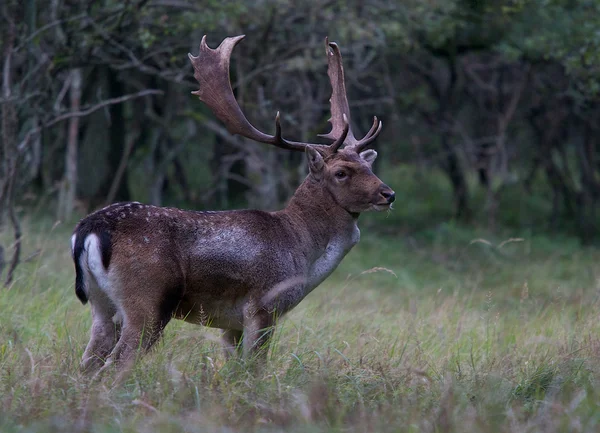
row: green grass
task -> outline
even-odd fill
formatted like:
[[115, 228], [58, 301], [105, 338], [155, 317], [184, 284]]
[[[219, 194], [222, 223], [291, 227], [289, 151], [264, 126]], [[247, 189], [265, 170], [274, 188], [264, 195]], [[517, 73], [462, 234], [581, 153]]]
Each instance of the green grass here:
[[[89, 307], [80, 305], [73, 292], [74, 273], [69, 251], [70, 224], [56, 226], [45, 218], [25, 218], [25, 258], [38, 250], [40, 254], [19, 267], [14, 285], [0, 291], [0, 431], [44, 432], [85, 431], [102, 432], [249, 432], [253, 431], [328, 432], [522, 432], [597, 431], [600, 427], [599, 397], [597, 376], [600, 371], [600, 327], [598, 297], [600, 286], [600, 252], [567, 237], [553, 238], [510, 230], [494, 236], [442, 222], [411, 232], [396, 228], [383, 215], [362, 220], [363, 238], [332, 276], [283, 319], [277, 331], [267, 365], [259, 371], [239, 360], [226, 361], [215, 331], [179, 322], [169, 324], [162, 342], [138, 363], [124, 383], [112, 389], [107, 383], [91, 383], [79, 374], [78, 363], [87, 341], [91, 320]], [[378, 234], [372, 228], [383, 220], [383, 231]]]

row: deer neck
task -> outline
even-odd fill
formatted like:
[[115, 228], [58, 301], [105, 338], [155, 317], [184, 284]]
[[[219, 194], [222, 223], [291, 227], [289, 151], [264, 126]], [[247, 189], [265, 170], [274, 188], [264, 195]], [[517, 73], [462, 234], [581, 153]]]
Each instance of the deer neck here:
[[357, 224], [359, 214], [350, 213], [339, 205], [329, 191], [309, 176], [296, 191], [286, 208], [282, 212], [288, 219], [296, 236], [301, 236], [305, 256], [309, 260], [314, 276], [314, 283], [317, 284], [333, 271], [352, 247], [359, 241], [360, 233]]
[[349, 212], [340, 206], [328, 190], [309, 176], [300, 186], [290, 200], [287, 207], [283, 211], [295, 221], [305, 227], [317, 243], [328, 244], [332, 238], [347, 237], [352, 237], [357, 228], [358, 214]]
[[286, 208], [281, 212], [290, 222], [291, 236], [299, 236], [300, 244], [296, 246], [302, 250], [299, 256], [307, 259], [305, 271], [306, 281], [303, 292], [303, 296], [309, 293], [331, 274], [349, 251], [359, 241], [360, 232], [357, 226], [358, 214], [350, 213], [340, 206], [328, 190], [313, 180], [309, 176], [297, 190]]

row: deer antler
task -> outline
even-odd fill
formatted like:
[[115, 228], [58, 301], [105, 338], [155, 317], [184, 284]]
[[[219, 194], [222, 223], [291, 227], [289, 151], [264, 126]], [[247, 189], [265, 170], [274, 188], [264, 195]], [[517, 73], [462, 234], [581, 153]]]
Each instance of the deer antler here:
[[341, 55], [339, 48], [336, 43], [330, 43], [326, 37], [328, 64], [328, 73], [332, 87], [332, 95], [330, 99], [332, 131], [321, 136], [334, 142], [329, 145], [311, 143], [297, 142], [283, 139], [281, 129], [279, 111], [276, 116], [276, 135], [268, 135], [258, 130], [247, 120], [235, 98], [231, 85], [229, 75], [230, 58], [234, 48], [245, 36], [241, 35], [234, 37], [227, 37], [215, 50], [206, 45], [206, 35], [202, 39], [197, 58], [188, 53], [195, 71], [194, 76], [200, 85], [200, 89], [191, 93], [200, 98], [226, 126], [230, 133], [238, 134], [256, 141], [274, 145], [281, 148], [299, 151], [304, 151], [307, 145], [313, 146], [327, 153], [335, 153], [343, 144], [359, 152], [376, 139], [381, 131], [382, 123], [375, 116], [372, 128], [361, 140], [357, 140], [350, 129], [350, 113], [346, 93]]
[[239, 41], [245, 37], [244, 35], [233, 37], [227, 37], [215, 50], [206, 45], [206, 35], [202, 39], [197, 58], [188, 53], [195, 71], [194, 76], [200, 85], [200, 89], [191, 93], [200, 98], [226, 126], [230, 133], [237, 134], [256, 141], [273, 145], [281, 148], [298, 151], [304, 151], [309, 144], [329, 153], [334, 153], [341, 146], [349, 132], [349, 124], [344, 125], [344, 119], [341, 120], [339, 134], [331, 145], [327, 145], [289, 141], [282, 138], [279, 111], [276, 116], [276, 135], [268, 135], [258, 130], [247, 120], [234, 96], [229, 77], [229, 67], [232, 51]]
[[[336, 43], [330, 42], [327, 37], [325, 40], [328, 63], [328, 73], [332, 88], [332, 95], [330, 99], [331, 117], [329, 120], [332, 126], [332, 130], [327, 134], [319, 135], [325, 138], [335, 140], [339, 139], [343, 131], [350, 122], [350, 112], [346, 92], [344, 74], [340, 49]], [[350, 128], [349, 129], [345, 142], [346, 147], [353, 148], [358, 152], [362, 151], [366, 146], [375, 140], [381, 131], [383, 123], [374, 117], [373, 125], [367, 134], [360, 140], [356, 139]]]

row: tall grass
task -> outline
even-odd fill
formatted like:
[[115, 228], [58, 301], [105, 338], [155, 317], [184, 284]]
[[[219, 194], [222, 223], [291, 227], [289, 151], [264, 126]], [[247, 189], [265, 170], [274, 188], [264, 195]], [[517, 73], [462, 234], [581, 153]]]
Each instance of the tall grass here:
[[[309, 431], [447, 432], [545, 432], [598, 431], [600, 418], [597, 376], [600, 371], [600, 324], [598, 318], [598, 295], [600, 287], [600, 253], [569, 238], [554, 239], [517, 231], [491, 236], [445, 222], [414, 232], [388, 230], [377, 236], [365, 228], [359, 245], [351, 252], [336, 272], [279, 323], [267, 364], [260, 368], [240, 360], [226, 360], [215, 330], [172, 321], [161, 343], [138, 363], [125, 382], [112, 388], [109, 381], [94, 383], [79, 374], [78, 363], [87, 341], [91, 320], [89, 308], [78, 303], [73, 290], [74, 273], [69, 250], [70, 225], [53, 226], [53, 222], [43, 218], [25, 219], [25, 257], [37, 253], [19, 268], [14, 284], [0, 291], [0, 431], [189, 432]], [[376, 222], [368, 219], [362, 223], [368, 228]]]

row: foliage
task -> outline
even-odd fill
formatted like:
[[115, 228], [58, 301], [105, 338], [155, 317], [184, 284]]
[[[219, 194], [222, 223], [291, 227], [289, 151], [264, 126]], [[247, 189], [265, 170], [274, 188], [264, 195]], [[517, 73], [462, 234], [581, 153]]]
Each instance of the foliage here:
[[[308, 139], [326, 130], [326, 102], [329, 95], [322, 44], [326, 34], [339, 41], [343, 49], [354, 122], [358, 129], [368, 129], [373, 113], [383, 118], [387, 127], [378, 149], [393, 161], [397, 154], [424, 169], [441, 166], [454, 189], [453, 213], [466, 221], [473, 216], [472, 200], [478, 189], [486, 190], [487, 225], [493, 229], [504, 190], [516, 181], [528, 187], [538, 172], [544, 173], [554, 198], [548, 217], [557, 227], [572, 219], [581, 222], [581, 238], [593, 239], [598, 229], [594, 218], [598, 194], [597, 133], [599, 65], [598, 4], [593, 1], [540, 0], [363, 2], [313, 1], [298, 5], [285, 0], [266, 0], [258, 2], [152, 2], [41, 2], [30, 0], [22, 4], [10, 0], [3, 8], [3, 21], [16, 24], [15, 44], [11, 45], [7, 24], [0, 36], [4, 52], [13, 51], [11, 100], [3, 99], [3, 109], [17, 108], [17, 139], [26, 173], [21, 190], [55, 195], [55, 186], [63, 177], [65, 121], [73, 115], [65, 97], [73, 68], [82, 68], [84, 79], [81, 111], [87, 112], [79, 126], [79, 172], [95, 175], [78, 177], [77, 194], [84, 208], [93, 209], [112, 197], [199, 207], [228, 207], [241, 204], [271, 209], [287, 199], [303, 173], [301, 156], [283, 154], [229, 136], [188, 92], [196, 86], [185, 53], [194, 51], [203, 33], [213, 46], [226, 35], [245, 33], [249, 36], [235, 52], [232, 68], [233, 86], [249, 118], [262, 129], [272, 128], [274, 113], [281, 111], [286, 136]], [[480, 185], [468, 183], [473, 172], [480, 178]], [[107, 103], [118, 100], [126, 105], [122, 109]], [[114, 176], [122, 162], [123, 175]]]

